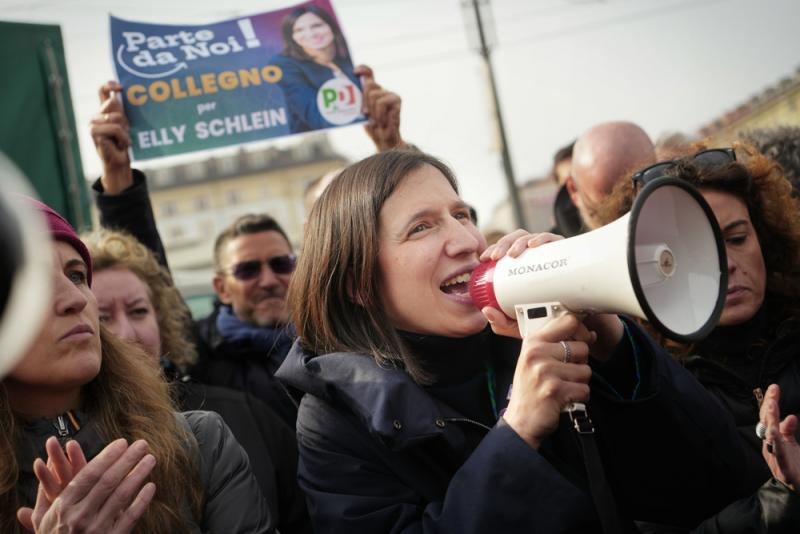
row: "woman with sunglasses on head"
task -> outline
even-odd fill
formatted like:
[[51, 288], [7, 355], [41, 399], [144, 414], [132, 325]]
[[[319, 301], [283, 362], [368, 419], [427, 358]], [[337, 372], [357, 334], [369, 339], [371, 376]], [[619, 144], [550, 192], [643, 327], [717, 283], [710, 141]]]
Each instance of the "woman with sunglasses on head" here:
[[83, 236], [93, 258], [93, 291], [98, 301], [101, 324], [121, 339], [135, 343], [145, 350], [152, 365], [158, 369], [160, 363], [170, 384], [173, 396], [181, 411], [206, 410], [219, 413], [250, 459], [251, 467], [269, 507], [271, 524], [285, 534], [310, 532], [310, 525], [303, 495], [296, 484], [297, 452], [294, 433], [263, 401], [249, 394], [232, 389], [206, 385], [194, 381], [185, 373], [196, 361], [197, 355], [187, 330], [188, 312], [166, 269], [158, 263], [153, 254], [132, 236], [117, 231], [99, 230]]
[[[628, 211], [637, 192], [648, 183], [665, 176], [681, 179], [697, 187], [714, 212], [725, 242], [728, 265], [728, 291], [718, 327], [703, 341], [690, 345], [664, 342], [676, 357], [721, 403], [733, 416], [743, 438], [749, 445], [748, 463], [760, 472], [761, 483], [773, 476], [751, 502], [765, 508], [764, 517], [775, 520], [778, 515], [769, 513], [769, 504], [785, 506], [784, 515], [793, 510], [792, 520], [799, 521], [800, 491], [800, 453], [797, 446], [798, 430], [796, 414], [800, 413], [800, 201], [792, 195], [792, 186], [776, 163], [746, 145], [717, 149], [696, 145], [684, 149], [684, 157], [655, 164], [634, 174], [631, 181], [620, 184], [608, 199], [602, 219], [607, 223]], [[738, 514], [748, 506], [741, 504], [728, 516], [722, 515], [711, 521], [722, 532], [738, 532], [733, 526], [743, 524]], [[798, 523], [789, 523], [796, 532]], [[781, 524], [769, 526], [778, 530]], [[705, 532], [716, 532], [707, 526]], [[787, 494], [786, 487], [795, 491]]]
[[[632, 517], [694, 524], [740, 494], [732, 472], [744, 453], [736, 450], [733, 422], [701, 387], [631, 322], [609, 314], [580, 319], [573, 315], [561, 316], [520, 342], [515, 324], [495, 308], [476, 309], [467, 292], [467, 280], [480, 261], [513, 255], [557, 237], [514, 232], [489, 249], [471, 219], [468, 206], [460, 199], [453, 174], [441, 161], [419, 152], [393, 151], [368, 158], [343, 170], [314, 205], [306, 227], [305, 246], [289, 291], [298, 338], [277, 376], [305, 393], [298, 412], [299, 479], [308, 499], [316, 532], [601, 532], [633, 532]], [[578, 435], [562, 410], [572, 402], [587, 401], [595, 434], [579, 416], [575, 420], [585, 434]], [[610, 492], [588, 486], [598, 481], [595, 461], [602, 463], [617, 506], [605, 499]], [[579, 442], [587, 445], [588, 483]], [[598, 444], [599, 458], [591, 455], [591, 442]], [[688, 446], [687, 455], [674, 452]]]
[[42, 245], [53, 258], [52, 305], [44, 327], [15, 368], [0, 382], [0, 481], [0, 529], [3, 533], [30, 532], [126, 532], [179, 533], [214, 532], [241, 533], [270, 532], [266, 507], [245, 455], [217, 414], [206, 412], [175, 413], [166, 385], [155, 368], [138, 348], [118, 340], [100, 325], [97, 301], [92, 292], [92, 262], [90, 254], [69, 223], [49, 207], [31, 200], [31, 206], [42, 214], [50, 229], [51, 242]]

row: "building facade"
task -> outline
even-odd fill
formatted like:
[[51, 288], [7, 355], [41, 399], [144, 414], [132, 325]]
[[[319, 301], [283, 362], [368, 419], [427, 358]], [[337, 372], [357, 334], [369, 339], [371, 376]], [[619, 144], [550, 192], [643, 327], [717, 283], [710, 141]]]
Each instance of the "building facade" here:
[[238, 216], [249, 213], [266, 213], [274, 217], [285, 230], [294, 248], [298, 249], [301, 241], [304, 221], [303, 195], [307, 184], [327, 172], [346, 165], [348, 161], [333, 150], [324, 134], [307, 135], [301, 143], [286, 149], [268, 148], [256, 150], [240, 149], [237, 153], [178, 165], [144, 168], [158, 229], [163, 241], [174, 279], [196, 316], [201, 316], [210, 309], [210, 297], [213, 293], [211, 282], [213, 275], [213, 244], [217, 235]]
[[752, 130], [770, 128], [781, 126], [795, 126], [800, 125], [800, 67], [794, 74], [769, 87], [762, 92], [746, 101], [735, 109], [712, 121], [699, 129], [700, 137], [709, 138], [713, 145], [730, 144], [740, 133]]

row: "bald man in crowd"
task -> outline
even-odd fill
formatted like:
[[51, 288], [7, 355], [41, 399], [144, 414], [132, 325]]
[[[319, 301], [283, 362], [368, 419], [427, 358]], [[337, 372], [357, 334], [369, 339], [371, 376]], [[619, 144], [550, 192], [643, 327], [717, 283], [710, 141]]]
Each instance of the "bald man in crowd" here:
[[607, 122], [593, 126], [577, 139], [573, 151], [571, 173], [566, 182], [566, 187], [572, 201], [578, 209], [586, 229], [591, 230], [600, 226], [596, 219], [597, 208], [620, 180], [628, 179], [633, 172], [656, 162], [656, 156], [653, 143], [646, 133], [638, 126], [629, 122]]

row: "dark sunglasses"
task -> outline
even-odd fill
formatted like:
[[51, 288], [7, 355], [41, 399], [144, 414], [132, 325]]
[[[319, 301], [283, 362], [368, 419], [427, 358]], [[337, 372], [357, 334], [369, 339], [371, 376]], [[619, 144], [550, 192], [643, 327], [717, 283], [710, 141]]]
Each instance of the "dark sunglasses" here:
[[736, 162], [736, 155], [733, 148], [716, 148], [702, 151], [695, 154], [687, 158], [661, 162], [654, 164], [635, 173], [632, 177], [634, 188], [641, 187], [654, 180], [661, 177], [666, 176], [668, 171], [677, 166], [680, 161], [687, 160], [696, 166], [706, 168], [724, 165]]
[[235, 264], [228, 272], [236, 279], [242, 281], [247, 281], [252, 280], [260, 276], [263, 265], [267, 265], [275, 274], [282, 275], [293, 273], [296, 263], [296, 256], [291, 255], [279, 256], [273, 257], [265, 261], [255, 260], [246, 261]]

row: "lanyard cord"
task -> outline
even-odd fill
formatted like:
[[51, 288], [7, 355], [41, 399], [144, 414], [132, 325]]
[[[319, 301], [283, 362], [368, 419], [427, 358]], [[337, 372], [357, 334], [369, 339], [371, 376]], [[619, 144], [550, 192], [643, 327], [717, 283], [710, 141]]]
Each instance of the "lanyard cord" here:
[[486, 365], [487, 385], [492, 411], [495, 421], [499, 419], [495, 391], [495, 373], [493, 365], [487, 361]]

